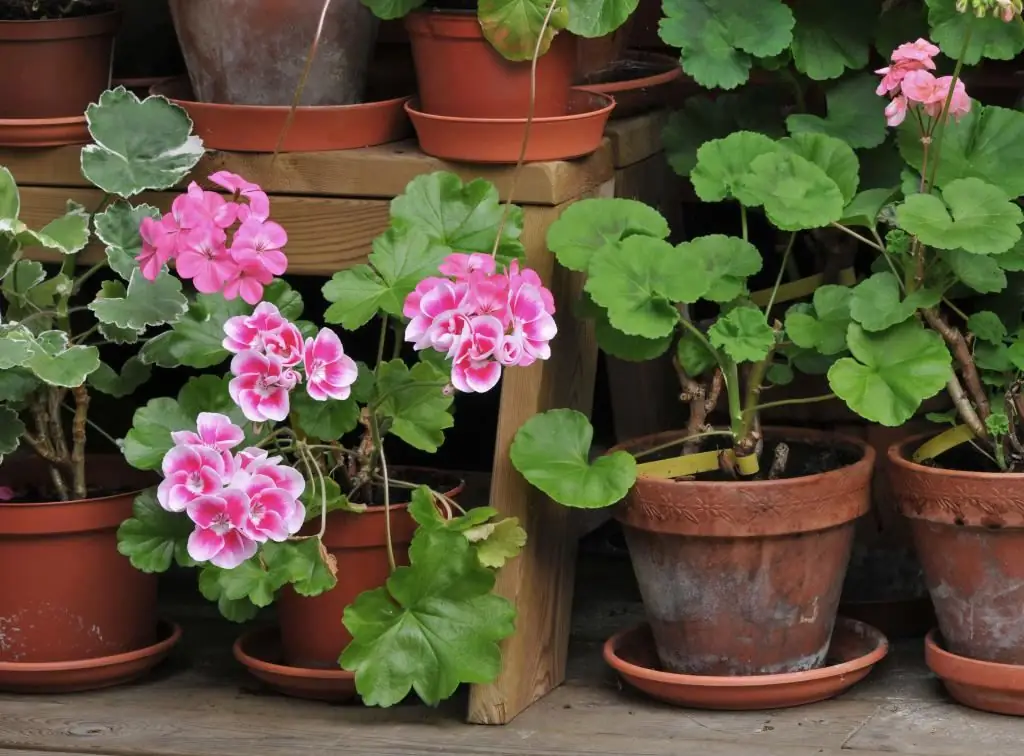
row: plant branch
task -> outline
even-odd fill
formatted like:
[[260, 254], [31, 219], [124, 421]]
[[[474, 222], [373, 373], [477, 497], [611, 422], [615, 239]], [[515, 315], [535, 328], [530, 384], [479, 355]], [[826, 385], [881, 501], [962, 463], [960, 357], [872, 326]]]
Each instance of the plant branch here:
[[882, 253], [886, 252], [885, 248], [864, 236], [843, 225], [836, 222], [832, 222], [831, 226], [841, 230], [864, 244]]
[[770, 402], [753, 407], [747, 412], [756, 413], [769, 409], [784, 406], [806, 404], [821, 402], [831, 400], [837, 398], [835, 394], [830, 393], [812, 397], [794, 398]]
[[78, 386], [72, 390], [75, 401], [75, 412], [72, 429], [73, 447], [71, 458], [73, 466], [73, 486], [75, 494], [78, 498], [87, 498], [87, 489], [85, 471], [85, 450], [87, 434], [86, 428], [88, 409], [90, 401], [88, 390], [83, 386]]
[[770, 314], [779, 290], [796, 237], [795, 232], [790, 235], [790, 238], [785, 250], [778, 274], [775, 281], [765, 312], [765, 320], [770, 323]]
[[[972, 355], [965, 339], [959, 329], [949, 324], [937, 309], [925, 309], [922, 314], [931, 328], [939, 333], [946, 342], [958, 363], [968, 392], [981, 422], [979, 438], [987, 438], [988, 434], [984, 427], [984, 422], [990, 414], [989, 402]], [[968, 418], [964, 417], [965, 422], [970, 423]], [[977, 430], [972, 426], [972, 430]]]
[[986, 438], [987, 430], [956, 375], [954, 374], [947, 383], [947, 390], [960, 417], [977, 438]]

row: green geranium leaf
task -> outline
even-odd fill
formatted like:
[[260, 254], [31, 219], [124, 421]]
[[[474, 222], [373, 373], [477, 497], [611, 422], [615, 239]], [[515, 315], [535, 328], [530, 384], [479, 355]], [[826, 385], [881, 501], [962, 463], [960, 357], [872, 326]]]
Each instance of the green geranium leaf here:
[[105, 363], [101, 363], [99, 367], [87, 377], [89, 384], [101, 392], [117, 398], [122, 398], [131, 394], [151, 377], [151, 367], [145, 364], [136, 356], [132, 356], [124, 364], [120, 373], [115, 370]]
[[899, 282], [893, 274], [887, 271], [875, 274], [854, 287], [850, 303], [850, 312], [852, 317], [864, 330], [872, 332], [883, 331], [914, 316], [918, 309], [933, 307], [941, 301], [941, 293], [927, 289], [921, 289], [911, 293], [906, 299], [901, 299]]
[[91, 346], [70, 346], [65, 333], [58, 331], [48, 331], [38, 335], [30, 345], [31, 354], [22, 364], [42, 381], [52, 386], [74, 388], [83, 385], [89, 375], [100, 367], [99, 350]]
[[952, 374], [951, 358], [941, 336], [924, 328], [914, 319], [879, 333], [868, 333], [856, 324], [850, 324], [848, 342], [853, 358], [840, 358], [828, 372], [828, 379], [833, 391], [854, 411], [868, 420], [892, 427], [901, 425], [912, 417], [923, 401], [941, 391]]
[[0, 462], [4, 456], [14, 452], [19, 446], [21, 437], [26, 429], [17, 412], [8, 407], [0, 406]]
[[575, 35], [588, 38], [593, 38], [605, 36], [621, 27], [637, 8], [639, 0], [568, 0], [569, 16], [567, 30]]
[[793, 40], [794, 17], [791, 9], [779, 0], [665, 0], [662, 7], [665, 16], [660, 23], [660, 37], [666, 44], [680, 49], [683, 70], [705, 88], [733, 89], [747, 81], [755, 59], [778, 55], [788, 48]]
[[495, 574], [481, 565], [469, 541], [462, 534], [442, 529], [420, 529], [410, 548], [410, 566], [398, 568], [381, 589], [364, 592], [345, 610], [343, 622], [354, 638], [338, 660], [343, 668], [355, 672], [356, 688], [366, 705], [388, 706], [400, 703], [413, 689], [426, 704], [433, 705], [451, 696], [461, 683], [488, 683], [497, 677], [502, 663], [498, 642], [514, 633], [515, 608], [506, 600], [491, 594]]
[[756, 157], [749, 167], [749, 171], [740, 181], [740, 200], [746, 204], [763, 205], [770, 221], [779, 229], [792, 231], [824, 227], [841, 218], [845, 202], [841, 190], [825, 171], [806, 159], [788, 150], [778, 150]]
[[35, 352], [35, 339], [32, 333], [25, 327], [19, 324], [0, 325], [0, 371], [23, 365]]
[[783, 386], [791, 384], [795, 378], [795, 373], [792, 367], [787, 363], [773, 363], [770, 367], [766, 375], [767, 379], [772, 385]]
[[797, 0], [791, 4], [797, 22], [793, 31], [792, 50], [793, 60], [797, 70], [816, 80], [835, 79], [842, 75], [845, 69], [861, 69], [867, 64], [876, 20], [880, 10], [880, 0], [855, 0], [841, 4], [821, 3], [814, 0]]
[[13, 233], [0, 230], [0, 282], [8, 275], [21, 256], [21, 245]]
[[465, 530], [464, 535], [474, 546], [481, 565], [493, 569], [500, 569], [509, 560], [519, 555], [527, 540], [527, 533], [519, 524], [518, 518], [509, 518], [493, 523], [485, 523]]
[[200, 572], [198, 584], [201, 594], [209, 600], [217, 602], [218, 608], [222, 615], [230, 621], [238, 623], [246, 622], [256, 617], [260, 609], [246, 598], [231, 600], [225, 595], [220, 583], [221, 574], [226, 571], [207, 563]]
[[[1024, 49], [1024, 26], [1015, 19], [1009, 24], [989, 14], [982, 18], [975, 17], [971, 9], [961, 12], [957, 10], [957, 0], [926, 0], [929, 22], [933, 40], [947, 56], [956, 59], [962, 58], [963, 64], [974, 65], [984, 58], [1011, 60]], [[970, 36], [969, 44], [964, 52], [964, 43], [969, 30]]]
[[823, 170], [839, 187], [845, 204], [852, 201], [856, 193], [859, 182], [859, 162], [852, 148], [840, 139], [822, 134], [805, 133], [781, 140], [780, 144]]
[[[420, 175], [408, 184], [403, 195], [394, 199], [391, 204], [392, 225], [418, 229], [435, 243], [463, 253], [491, 253], [504, 211], [497, 189], [492, 183], [479, 178], [465, 184], [457, 175], [447, 172]], [[513, 259], [521, 259], [526, 255], [520, 238], [523, 227], [523, 213], [520, 207], [513, 206], [502, 229], [501, 238], [497, 256], [499, 263], [506, 264]]]
[[792, 114], [785, 121], [791, 134], [808, 133], [819, 133], [841, 139], [854, 149], [871, 148], [877, 147], [885, 141], [887, 132], [886, 121], [884, 114], [885, 100], [876, 94], [877, 78], [869, 74], [862, 74], [842, 80], [826, 93], [827, 117], [805, 114]]
[[567, 0], [555, 0], [558, 4], [546, 28], [543, 23], [550, 5], [549, 0], [479, 0], [477, 5], [479, 21], [485, 37], [506, 59], [513, 61], [527, 61], [532, 59], [541, 39], [540, 54], [547, 52], [552, 39], [558, 31], [565, 28], [569, 20], [569, 10]]
[[1022, 238], [1019, 225], [1024, 218], [1020, 208], [998, 187], [976, 178], [964, 178], [947, 183], [942, 192], [942, 199], [930, 194], [915, 194], [908, 197], [895, 211], [899, 226], [928, 246], [943, 250], [962, 249], [977, 254], [999, 254], [1009, 250]]
[[1000, 264], [1001, 256], [992, 257], [976, 255], [960, 250], [949, 250], [942, 252], [942, 259], [963, 284], [980, 293], [996, 293], [1006, 289], [1008, 282], [1006, 275]]
[[[940, 188], [955, 180], [974, 177], [1001, 188], [1009, 197], [1016, 198], [1024, 193], [1024, 112], [993, 106], [985, 106], [973, 101], [971, 111], [958, 122], [951, 120], [944, 128], [940, 160], [934, 183]], [[923, 150], [917, 125], [906, 121], [899, 131], [899, 149], [905, 161], [912, 166], [921, 167], [923, 158]], [[1006, 24], [998, 23], [1007, 27], [1024, 27], [1021, 23]]]
[[980, 311], [970, 315], [967, 321], [967, 329], [979, 339], [994, 344], [1001, 344], [1008, 334], [1006, 328], [996, 313], [989, 311]]
[[757, 362], [765, 359], [775, 343], [775, 332], [765, 321], [764, 314], [757, 307], [737, 307], [718, 319], [708, 331], [708, 338], [712, 345], [722, 350], [737, 363], [746, 361]]
[[157, 208], [147, 204], [142, 204], [133, 207], [129, 202], [117, 201], [94, 219], [97, 238], [106, 246], [106, 256], [111, 269], [126, 281], [130, 281], [132, 273], [139, 267], [135, 259], [141, 252], [143, 242], [139, 231], [142, 220], [148, 218], [157, 219], [162, 215]]
[[869, 228], [876, 228], [878, 217], [883, 207], [892, 199], [896, 191], [890, 188], [881, 188], [879, 189], [868, 189], [857, 194], [844, 209], [840, 224], [847, 226], [863, 226]]
[[584, 272], [588, 269], [590, 261], [599, 251], [609, 247], [614, 247], [624, 238], [635, 235], [641, 235], [661, 239], [667, 238], [670, 231], [667, 221], [658, 211], [644, 203], [630, 199], [612, 198], [584, 199], [571, 204], [549, 228], [546, 243], [561, 265], [572, 270]]
[[383, 20], [392, 20], [402, 18], [411, 11], [416, 9], [423, 5], [424, 0], [362, 0], [362, 3], [372, 11], [374, 15]]
[[706, 202], [720, 201], [734, 196], [744, 204], [759, 204], [741, 192], [744, 180], [751, 170], [751, 164], [757, 157], [780, 150], [778, 143], [760, 133], [741, 131], [705, 143], [697, 150], [697, 163], [689, 175], [696, 194]]
[[324, 478], [322, 490], [319, 475], [306, 481], [306, 487], [300, 499], [306, 508], [305, 521], [318, 520], [325, 508], [328, 514], [334, 511], [344, 511], [358, 513], [366, 511], [367, 506], [353, 503], [342, 492], [338, 483], [329, 478]]
[[709, 286], [703, 297], [709, 300], [720, 303], [730, 302], [747, 293], [747, 279], [761, 270], [763, 263], [761, 256], [756, 247], [741, 238], [714, 234], [695, 238], [678, 246], [685, 261], [680, 265], [689, 272], [699, 269], [702, 264], [708, 275]]
[[345, 400], [316, 401], [309, 397], [305, 389], [299, 388], [291, 393], [291, 409], [295, 416], [299, 428], [307, 435], [322, 441], [333, 441], [356, 428], [360, 414], [359, 404], [352, 398]]
[[735, 132], [742, 131], [758, 132], [770, 137], [782, 137], [785, 133], [780, 106], [777, 98], [765, 87], [752, 86], [736, 93], [720, 95], [714, 98], [702, 95], [688, 98], [680, 110], [671, 113], [662, 132], [662, 140], [669, 163], [678, 175], [688, 177], [696, 164], [698, 150], [704, 143], [726, 137]]
[[158, 503], [155, 489], [148, 489], [134, 498], [133, 516], [121, 524], [117, 533], [118, 551], [129, 559], [133, 567], [145, 573], [162, 573], [169, 569], [173, 561], [187, 568], [195, 564], [188, 554], [187, 542], [194, 526], [187, 516], [166, 511]]
[[49, 223], [37, 232], [26, 229], [17, 236], [24, 247], [39, 246], [59, 252], [66, 255], [79, 252], [88, 244], [90, 233], [89, 227], [90, 216], [82, 205], [72, 201], [68, 201], [65, 215]]
[[513, 464], [526, 480], [562, 505], [579, 508], [592, 509], [607, 507], [621, 500], [632, 486], [636, 477], [636, 462], [628, 452], [620, 451], [599, 457], [590, 464], [589, 459], [593, 430], [587, 418], [581, 413], [566, 409], [558, 409], [536, 415], [525, 423], [517, 432], [510, 449], [510, 457]]
[[287, 583], [301, 596], [313, 597], [321, 594], [335, 587], [337, 581], [321, 550], [321, 541], [317, 538], [310, 538], [299, 541], [287, 541], [282, 543], [268, 542], [262, 547], [261, 551], [273, 584], [278, 588]]
[[[40, 309], [53, 307], [55, 303], [54, 296], [45, 297], [45, 291], [40, 286], [46, 279], [46, 272], [42, 264], [36, 261], [20, 259], [12, 267], [3, 281], [2, 291], [9, 303], [9, 308], [6, 314], [6, 318], [26, 317]], [[32, 322], [39, 323], [39, 317]], [[32, 304], [37, 305], [33, 309]]]
[[0, 165], [0, 231], [11, 232], [15, 230], [15, 223], [18, 219], [20, 214], [20, 196], [17, 184], [10, 170]]
[[188, 311], [188, 301], [183, 294], [180, 279], [166, 272], [159, 273], [155, 281], [150, 282], [143, 277], [141, 270], [136, 269], [131, 276], [124, 298], [98, 298], [88, 305], [99, 321], [113, 324], [121, 328], [140, 330], [146, 327], [176, 322]]
[[685, 331], [678, 341], [676, 353], [680, 364], [686, 374], [692, 378], [698, 378], [717, 364], [714, 355], [701, 340], [689, 331]]
[[615, 328], [609, 320], [607, 310], [593, 302], [588, 293], [584, 291], [577, 308], [577, 314], [594, 322], [595, 335], [600, 348], [609, 355], [626, 361], [641, 362], [654, 359], [665, 353], [671, 344], [672, 334], [656, 339], [650, 339], [628, 335]]
[[122, 87], [101, 94], [98, 103], [91, 104], [85, 113], [94, 143], [83, 148], [81, 159], [82, 172], [90, 182], [109, 194], [129, 198], [144, 191], [169, 189], [185, 178], [203, 155], [202, 139], [191, 135], [192, 122], [184, 110], [161, 97], [149, 97], [142, 101]]
[[850, 309], [851, 291], [848, 287], [835, 285], [822, 285], [813, 294], [813, 308], [806, 305], [794, 305], [787, 313], [785, 321], [785, 330], [790, 339], [799, 347], [806, 349], [812, 349], [825, 355], [835, 355], [845, 350], [847, 329], [851, 319]]
[[660, 339], [672, 333], [678, 321], [678, 314], [672, 302], [696, 302], [708, 288], [708, 280], [701, 269], [687, 268], [678, 250], [664, 240], [641, 236], [632, 236], [621, 241], [617, 249], [607, 249], [592, 260], [585, 288], [596, 304], [606, 308], [611, 325], [626, 334], [651, 339]]
[[0, 370], [0, 402], [20, 403], [33, 393], [40, 385], [40, 381], [27, 369], [14, 367]]
[[390, 432], [412, 446], [430, 453], [435, 452], [444, 442], [444, 430], [453, 426], [451, 411], [453, 397], [445, 395], [444, 389], [448, 384], [449, 376], [431, 364], [423, 362], [418, 363], [410, 369], [400, 360], [393, 360], [379, 366], [377, 389], [379, 412], [390, 420]]
[[218, 581], [223, 597], [231, 601], [246, 599], [258, 607], [265, 607], [273, 602], [276, 592], [287, 580], [279, 575], [274, 575], [253, 558], [232, 569], [219, 570]]

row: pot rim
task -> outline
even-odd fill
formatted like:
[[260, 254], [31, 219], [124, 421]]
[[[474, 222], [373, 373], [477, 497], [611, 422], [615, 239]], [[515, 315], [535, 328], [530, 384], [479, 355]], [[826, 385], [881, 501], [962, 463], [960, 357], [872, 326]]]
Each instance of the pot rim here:
[[122, 13], [119, 9], [108, 11], [92, 15], [57, 19], [41, 19], [22, 21], [0, 21], [0, 42], [46, 42], [86, 38], [95, 36], [114, 35], [121, 21]]
[[[570, 103], [574, 96], [579, 97], [585, 95], [591, 98], [595, 106], [590, 110], [558, 116], [538, 117], [532, 120], [533, 126], [558, 125], [566, 123], [597, 118], [611, 112], [615, 106], [615, 98], [609, 94], [594, 91], [575, 86], [570, 89]], [[418, 98], [409, 98], [405, 105], [406, 113], [415, 113], [424, 119], [446, 123], [453, 123], [486, 126], [515, 126], [528, 123], [528, 117], [514, 118], [495, 118], [448, 116], [429, 113], [423, 110]]]
[[907, 453], [908, 448], [938, 435], [933, 430], [915, 435], [892, 444], [888, 447], [887, 454], [888, 462], [894, 466], [915, 473], [922, 473], [944, 477], [948, 479], [954, 479], [958, 478], [991, 483], [1002, 481], [1009, 483], [1019, 483], [1024, 477], [1024, 473], [982, 472], [961, 470], [923, 465], [908, 458]]
[[[849, 447], [859, 450], [862, 456], [857, 461], [826, 471], [798, 477], [769, 480], [742, 479], [730, 481], [688, 480], [670, 480], [638, 474], [637, 479], [670, 483], [683, 486], [755, 486], [760, 489], [790, 486], [798, 482], [814, 482], [847, 470], [864, 467], [870, 469], [874, 467], [876, 454], [874, 448], [864, 440], [845, 433], [834, 431], [822, 431], [814, 429], [791, 426], [769, 426], [762, 429], [765, 436], [783, 436], [782, 440], [801, 441], [808, 439], [834, 439]], [[626, 451], [632, 455], [631, 447], [639, 442], [684, 432], [685, 431], [664, 431], [647, 435], [617, 445], [609, 450], [607, 455], [618, 451]]]

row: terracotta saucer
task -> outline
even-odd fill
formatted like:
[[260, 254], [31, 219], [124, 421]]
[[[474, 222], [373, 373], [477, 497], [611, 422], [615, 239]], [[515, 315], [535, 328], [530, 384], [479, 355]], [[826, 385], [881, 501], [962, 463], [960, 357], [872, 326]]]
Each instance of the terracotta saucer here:
[[988, 662], [959, 656], [943, 648], [941, 644], [941, 637], [937, 630], [932, 630], [925, 639], [925, 657], [927, 665], [943, 682], [950, 695], [960, 703], [972, 708], [994, 713], [1024, 717], [1024, 666]]
[[140, 677], [164, 660], [181, 638], [182, 630], [177, 624], [161, 620], [157, 632], [157, 642], [143, 649], [111, 656], [78, 661], [43, 663], [0, 662], [0, 690], [18, 693], [67, 693], [99, 689], [119, 685]]
[[629, 51], [624, 58], [611, 67], [592, 74], [577, 85], [577, 89], [613, 96], [617, 105], [612, 116], [617, 119], [642, 113], [663, 105], [664, 90], [683, 75], [679, 59], [675, 56], [643, 51]]
[[604, 645], [604, 659], [628, 684], [661, 701], [683, 707], [718, 710], [762, 710], [800, 706], [834, 697], [860, 681], [888, 652], [888, 641], [880, 632], [860, 621], [838, 618], [832, 639], [828, 666], [804, 672], [743, 677], [725, 677], [677, 674], [661, 671], [649, 625], [645, 623], [614, 636]]
[[0, 119], [0, 147], [22, 147], [27, 148], [48, 147], [87, 143], [91, 141], [85, 117], [84, 115], [68, 118], [42, 119]]
[[[412, 134], [403, 108], [409, 97], [401, 97], [347, 106], [298, 107], [281, 148], [281, 152], [311, 152], [355, 149], [379, 145], [404, 139]], [[195, 130], [207, 148], [228, 151], [270, 153], [275, 151], [282, 130], [286, 124], [290, 108], [286, 106], [265, 106], [233, 105], [195, 102], [187, 79], [177, 79], [152, 86], [151, 93], [162, 95], [186, 110], [193, 121]]]
[[[519, 159], [527, 118], [511, 119], [461, 118], [433, 115], [418, 110], [418, 102], [408, 102], [405, 107], [418, 134], [420, 147], [424, 153], [443, 159], [466, 162], [514, 164]], [[561, 160], [585, 156], [597, 150], [602, 141], [605, 126], [616, 102], [608, 95], [573, 89], [569, 101], [568, 113], [563, 116], [534, 119], [525, 159], [530, 162]]]
[[233, 653], [236, 659], [249, 670], [252, 675], [280, 693], [293, 697], [341, 703], [352, 701], [357, 697], [353, 673], [337, 668], [314, 669], [286, 666], [283, 662], [283, 652], [278, 628], [271, 627], [251, 631], [239, 638], [233, 646]]

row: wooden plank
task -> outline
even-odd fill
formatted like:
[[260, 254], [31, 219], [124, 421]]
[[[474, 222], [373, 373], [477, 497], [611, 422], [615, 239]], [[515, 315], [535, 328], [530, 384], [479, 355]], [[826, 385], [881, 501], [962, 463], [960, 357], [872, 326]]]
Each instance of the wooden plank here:
[[[386, 229], [389, 221], [389, 203], [378, 200], [369, 200], [281, 196], [272, 198], [272, 218], [288, 230], [289, 243], [286, 249], [290, 261], [289, 274], [330, 276], [337, 271], [365, 261], [370, 251], [372, 240]], [[66, 201], [71, 198], [90, 208], [97, 208], [103, 195], [97, 190], [39, 187], [21, 187], [22, 220], [32, 228], [40, 228], [54, 218], [63, 214]], [[138, 200], [153, 204], [166, 211], [176, 194], [168, 192], [143, 194]], [[28, 258], [54, 262], [60, 256], [37, 247], [26, 251]], [[94, 263], [102, 251], [95, 245], [79, 258], [83, 264]]]
[[[499, 572], [497, 591], [516, 603], [518, 612], [516, 633], [503, 644], [503, 669], [495, 684], [472, 688], [468, 720], [481, 724], [505, 724], [565, 679], [576, 550], [576, 532], [567, 509], [551, 501], [527, 483], [512, 466], [508, 451], [516, 431], [533, 415], [553, 408], [568, 407], [589, 414], [592, 407], [597, 350], [591, 323], [573, 316], [572, 306], [582, 291], [583, 277], [557, 266], [545, 243], [546, 230], [564, 208], [545, 210], [529, 208], [524, 232], [528, 263], [551, 288], [556, 300], [559, 331], [550, 360], [507, 372], [503, 383], [494, 460], [491, 504], [507, 516], [517, 516], [531, 536], [522, 555]], [[608, 197], [615, 189], [611, 181], [600, 192]]]
[[618, 169], [633, 165], [662, 152], [662, 131], [669, 115], [668, 110], [658, 110], [629, 118], [611, 121], [605, 133], [611, 143], [613, 166]]
[[[453, 171], [465, 179], [482, 178], [495, 182], [504, 199], [511, 186], [513, 166], [489, 166], [447, 162], [423, 155], [412, 140], [378, 147], [355, 150], [313, 153], [291, 153], [279, 155], [209, 152], [194, 171], [194, 177], [204, 177], [218, 170], [228, 170], [260, 184], [270, 194], [389, 199], [402, 193], [409, 181], [421, 174], [442, 170]], [[597, 152], [579, 160], [535, 163], [525, 165], [515, 189], [514, 202], [554, 206], [592, 191], [612, 177], [611, 147], [607, 140]], [[90, 186], [81, 175], [79, 164], [80, 146], [47, 149], [0, 149], [0, 164], [9, 168], [20, 186], [83, 187]]]

